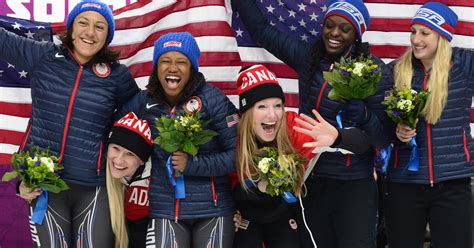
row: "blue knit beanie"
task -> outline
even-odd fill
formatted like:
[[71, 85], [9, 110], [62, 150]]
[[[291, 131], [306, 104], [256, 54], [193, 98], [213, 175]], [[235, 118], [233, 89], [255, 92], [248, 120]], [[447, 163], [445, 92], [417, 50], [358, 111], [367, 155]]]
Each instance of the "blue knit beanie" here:
[[367, 8], [362, 0], [337, 0], [331, 4], [328, 8], [324, 19], [334, 15], [340, 16], [349, 21], [356, 30], [358, 34], [358, 38], [361, 40], [363, 34], [368, 28], [370, 24], [370, 15]]
[[106, 44], [108, 44], [112, 41], [114, 34], [115, 26], [113, 14], [111, 10], [108, 5], [98, 0], [83, 0], [77, 4], [72, 10], [69, 14], [67, 18], [67, 29], [71, 28], [73, 23], [76, 16], [83, 12], [88, 11], [94, 11], [100, 13], [104, 17], [108, 24], [108, 33], [106, 41]]
[[458, 17], [455, 12], [445, 5], [441, 3], [435, 2], [429, 2], [420, 7], [413, 18], [411, 24], [420, 24], [428, 27], [432, 29], [444, 37], [449, 41], [451, 41], [453, 37], [453, 33], [455, 32], [455, 27], [458, 21]]
[[176, 51], [181, 53], [187, 56], [196, 72], [200, 71], [199, 70], [199, 65], [198, 60], [200, 56], [200, 50], [196, 41], [190, 33], [186, 32], [180, 32], [176, 33], [168, 33], [162, 36], [156, 41], [154, 45], [153, 64], [153, 69], [157, 64], [157, 62], [160, 56], [165, 53], [171, 51]]

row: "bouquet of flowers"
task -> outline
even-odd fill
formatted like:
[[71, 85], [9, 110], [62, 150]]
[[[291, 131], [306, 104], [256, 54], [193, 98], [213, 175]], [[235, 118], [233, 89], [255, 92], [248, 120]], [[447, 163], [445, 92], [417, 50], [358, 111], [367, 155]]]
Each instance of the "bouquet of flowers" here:
[[[416, 120], [424, 108], [429, 94], [427, 91], [422, 91], [418, 92], [404, 85], [400, 91], [394, 88], [386, 94], [385, 99], [382, 104], [386, 106], [385, 110], [389, 117], [396, 123], [402, 123], [408, 125], [411, 129], [416, 129]], [[410, 158], [406, 167], [406, 171], [418, 173], [419, 169], [419, 157], [417, 147], [417, 143], [415, 137], [412, 137], [408, 143], [411, 147], [411, 153]]]
[[402, 123], [410, 126], [413, 130], [416, 126], [416, 120], [424, 108], [426, 103], [429, 92], [423, 91], [418, 92], [405, 86], [400, 90], [394, 88], [386, 94], [385, 99], [382, 104], [386, 106], [385, 110], [389, 117], [396, 123]]
[[63, 166], [58, 163], [59, 158], [52, 155], [50, 149], [42, 150], [37, 146], [32, 146], [30, 150], [14, 153], [11, 160], [13, 171], [5, 173], [2, 179], [4, 181], [9, 181], [19, 176], [19, 180], [23, 182], [25, 186], [32, 189], [39, 187], [47, 191], [58, 193], [69, 188], [65, 182], [59, 177], [59, 171], [63, 169]]
[[155, 140], [154, 143], [158, 144], [164, 150], [171, 153], [180, 150], [194, 156], [198, 153], [199, 146], [208, 142], [215, 136], [219, 134], [212, 130], [205, 130], [204, 128], [210, 122], [201, 120], [201, 116], [200, 112], [195, 111], [190, 114], [185, 113], [176, 117], [172, 117], [162, 116], [155, 121], [160, 134]]
[[266, 188], [266, 193], [272, 196], [277, 196], [282, 195], [286, 192], [294, 192], [294, 187], [297, 182], [298, 184], [298, 176], [304, 163], [298, 154], [279, 155], [277, 149], [272, 147], [264, 147], [259, 150], [258, 155], [254, 157], [254, 161], [257, 165], [257, 168], [260, 178], [268, 181]]
[[[204, 128], [210, 122], [201, 120], [201, 113], [197, 111], [193, 111], [192, 113], [187, 113], [174, 117], [163, 116], [156, 119], [156, 123], [159, 135], [154, 141], [154, 143], [159, 145], [164, 150], [170, 153], [180, 150], [194, 156], [198, 153], [199, 146], [208, 142], [219, 133], [212, 130], [205, 130]], [[175, 199], [185, 199], [185, 192], [184, 175], [180, 172], [176, 170], [173, 170], [172, 159], [171, 155], [167, 158], [166, 167], [169, 183], [175, 187]]]
[[347, 60], [343, 57], [339, 63], [336, 62], [332, 71], [328, 72], [323, 72], [323, 77], [332, 87], [332, 88], [327, 97], [332, 100], [343, 100], [347, 101], [354, 100], [362, 100], [376, 93], [379, 81], [381, 78], [381, 67], [373, 62], [370, 56], [367, 57], [361, 56], [355, 59], [351, 59]]

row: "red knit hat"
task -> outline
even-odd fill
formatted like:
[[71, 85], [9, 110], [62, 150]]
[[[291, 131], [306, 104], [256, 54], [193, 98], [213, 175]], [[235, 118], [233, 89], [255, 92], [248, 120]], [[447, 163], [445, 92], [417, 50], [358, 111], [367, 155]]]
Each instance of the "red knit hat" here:
[[278, 82], [275, 74], [262, 65], [254, 65], [242, 71], [238, 76], [237, 82], [237, 86], [239, 98], [239, 108], [242, 113], [246, 111], [252, 107], [256, 102], [269, 98], [275, 97], [280, 98], [284, 103], [285, 99], [284, 94], [282, 89]]
[[138, 119], [136, 115], [132, 112], [131, 112], [115, 122], [110, 133], [109, 138], [109, 143], [112, 144], [113, 143], [121, 146], [129, 150], [138, 156], [142, 161], [146, 162], [148, 159], [152, 151], [152, 144], [151, 131], [148, 122], [145, 120]]

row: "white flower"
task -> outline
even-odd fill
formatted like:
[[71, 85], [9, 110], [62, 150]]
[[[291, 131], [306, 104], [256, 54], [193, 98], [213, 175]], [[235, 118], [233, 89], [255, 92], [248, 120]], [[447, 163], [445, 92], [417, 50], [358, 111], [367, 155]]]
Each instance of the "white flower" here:
[[41, 164], [42, 164], [46, 165], [51, 172], [54, 172], [54, 164], [51, 158], [47, 157], [41, 157], [40, 160]]
[[269, 169], [271, 164], [274, 160], [273, 158], [269, 158], [265, 157], [266, 158], [262, 158], [259, 162], [258, 165], [258, 167], [262, 173], [267, 173]]
[[357, 62], [353, 64], [355, 65], [355, 66], [353, 70], [353, 73], [359, 76], [362, 76], [362, 71], [366, 66], [365, 64], [360, 62]]
[[412, 101], [410, 100], [406, 100], [404, 99], [397, 102], [397, 108], [403, 111], [409, 111], [411, 107], [412, 103]]

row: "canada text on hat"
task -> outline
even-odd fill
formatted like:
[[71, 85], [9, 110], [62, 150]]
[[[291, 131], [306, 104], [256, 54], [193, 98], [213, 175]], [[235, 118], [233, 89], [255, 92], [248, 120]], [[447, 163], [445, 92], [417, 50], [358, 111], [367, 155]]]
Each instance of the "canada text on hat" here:
[[263, 83], [273, 83], [278, 84], [277, 77], [270, 71], [265, 67], [261, 65], [255, 65], [240, 73], [237, 81], [239, 94], [243, 92], [253, 88]]
[[264, 99], [276, 97], [282, 99], [283, 103], [285, 100], [284, 93], [278, 82], [275, 74], [262, 65], [255, 65], [243, 71], [239, 75], [237, 80], [237, 84], [239, 99], [239, 108], [241, 112], [245, 112], [249, 109], [257, 102]]
[[456, 14], [447, 6], [441, 3], [435, 2], [429, 2], [418, 9], [414, 16], [412, 20], [412, 24], [419, 24], [427, 26], [444, 37], [449, 41], [451, 41], [454, 33], [458, 18]]
[[138, 119], [136, 115], [132, 111], [119, 120], [115, 122], [111, 130], [109, 140], [109, 144], [116, 144], [121, 146], [127, 149], [132, 152], [140, 158], [143, 162], [147, 161], [149, 157], [152, 152], [153, 144], [152, 145], [151, 131], [148, 122], [145, 120]]
[[147, 121], [138, 119], [134, 113], [130, 112], [115, 123], [114, 126], [118, 126], [123, 127], [135, 132], [141, 136], [142, 136], [145, 141], [151, 145], [152, 143], [151, 132]]

